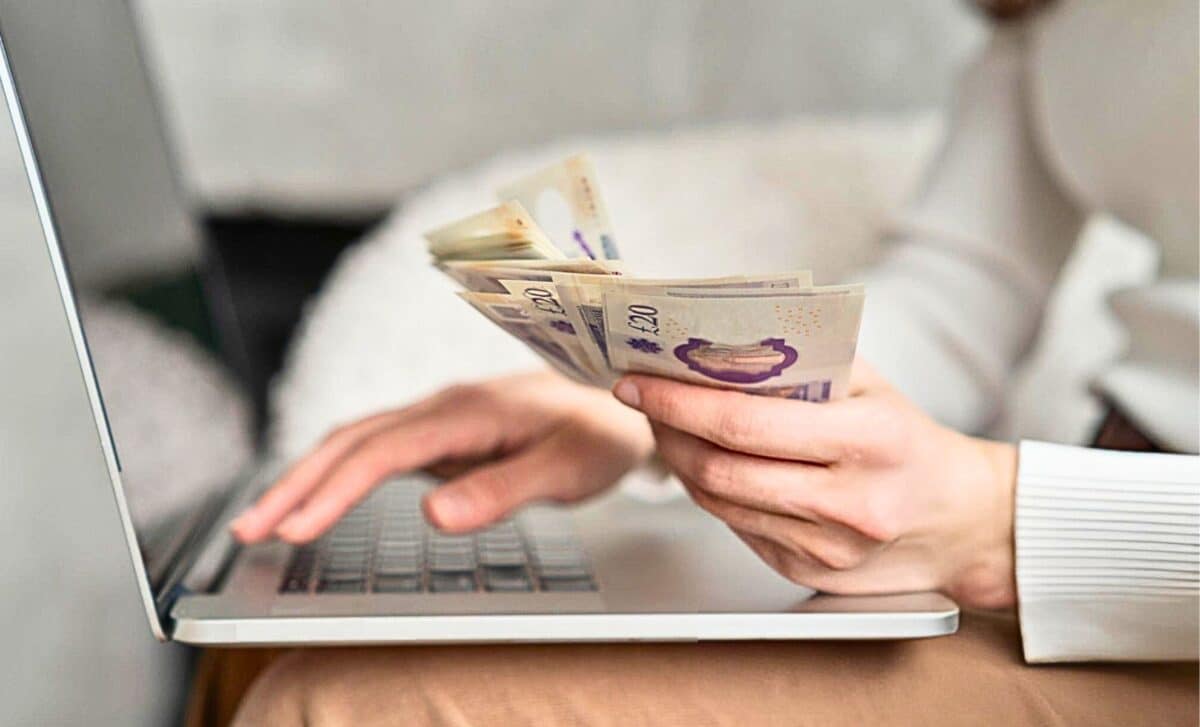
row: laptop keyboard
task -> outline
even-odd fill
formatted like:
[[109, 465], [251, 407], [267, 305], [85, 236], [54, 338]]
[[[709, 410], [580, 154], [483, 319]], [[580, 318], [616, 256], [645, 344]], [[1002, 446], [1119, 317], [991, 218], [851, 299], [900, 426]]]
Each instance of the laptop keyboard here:
[[514, 518], [470, 534], [453, 535], [440, 532], [425, 523], [419, 501], [429, 486], [409, 480], [400, 480], [380, 486], [321, 539], [295, 548], [278, 591], [286, 595], [304, 594], [520, 592], [573, 592], [597, 590], [589, 563], [565, 513], [542, 507], [529, 507]]

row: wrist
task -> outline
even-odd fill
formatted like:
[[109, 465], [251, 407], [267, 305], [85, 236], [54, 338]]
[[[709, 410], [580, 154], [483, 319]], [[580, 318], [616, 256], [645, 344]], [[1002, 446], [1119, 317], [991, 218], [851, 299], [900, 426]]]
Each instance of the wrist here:
[[965, 562], [955, 575], [948, 588], [949, 594], [965, 606], [980, 608], [1006, 608], [1016, 603], [1015, 565], [1013, 535], [1017, 465], [1017, 450], [1012, 444], [972, 438], [968, 441], [976, 451], [978, 480], [973, 488], [976, 516], [971, 518], [974, 532], [968, 536], [972, 545], [966, 554]]

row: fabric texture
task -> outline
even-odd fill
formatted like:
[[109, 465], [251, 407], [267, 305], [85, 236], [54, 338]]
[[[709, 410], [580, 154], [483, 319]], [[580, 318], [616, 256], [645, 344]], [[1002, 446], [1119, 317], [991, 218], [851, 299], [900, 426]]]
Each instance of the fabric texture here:
[[1200, 645], [1200, 496], [1200, 458], [1159, 453], [1105, 451], [1025, 441], [1021, 446], [1015, 520], [1017, 582], [1025, 657], [1030, 661], [1196, 659]]
[[201, 652], [197, 661], [184, 716], [183, 727], [222, 727], [231, 723], [246, 693], [254, 682], [279, 656], [289, 652], [283, 649], [261, 648], [238, 648], [234, 649], [210, 648]]
[[754, 642], [679, 644], [508, 645], [296, 650], [279, 658], [253, 686], [234, 720], [239, 727], [321, 725], [688, 725], [946, 725], [982, 724], [1027, 725], [1194, 725], [1197, 720], [1196, 664], [1027, 667], [1022, 663], [1015, 619], [1010, 615], [966, 614], [959, 634], [926, 640], [887, 642]]

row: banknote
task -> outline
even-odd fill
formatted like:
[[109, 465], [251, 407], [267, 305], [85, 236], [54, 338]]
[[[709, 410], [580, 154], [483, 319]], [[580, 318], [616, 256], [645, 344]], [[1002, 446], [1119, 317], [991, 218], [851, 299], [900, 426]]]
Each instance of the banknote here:
[[629, 275], [618, 258], [611, 224], [590, 158], [579, 154], [500, 189], [503, 204], [426, 233], [433, 264], [467, 290], [459, 295], [495, 324], [525, 344], [566, 377], [608, 388], [625, 372], [649, 373], [704, 385], [818, 402], [845, 396], [862, 313], [864, 291], [860, 285], [814, 287], [809, 271], [704, 278], [637, 278]]
[[470, 291], [503, 293], [507, 292], [500, 281], [506, 279], [551, 282], [553, 272], [576, 273], [598, 275], [619, 275], [624, 270], [619, 261], [596, 261], [581, 258], [568, 260], [517, 260], [495, 261], [449, 261], [437, 264], [438, 269]]
[[506, 293], [480, 293], [466, 291], [457, 293], [460, 297], [500, 328], [524, 344], [545, 360], [556, 370], [570, 378], [585, 383], [591, 383], [589, 373], [580, 369], [571, 355], [561, 344], [547, 337], [529, 313], [527, 306]]
[[845, 396], [860, 324], [864, 298], [861, 286], [840, 286], [832, 291], [810, 293], [802, 291], [772, 295], [693, 297], [647, 295], [630, 288], [614, 288], [602, 294], [610, 363], [615, 370], [653, 374], [709, 386], [817, 402]]
[[551, 282], [515, 280], [504, 280], [500, 283], [512, 297], [524, 301], [530, 315], [537, 324], [545, 337], [556, 341], [566, 350], [578, 368], [585, 371], [593, 384], [605, 386], [608, 380], [616, 381], [609, 374], [609, 367], [601, 362], [589, 349], [592, 345], [590, 339], [573, 321], [560, 299], [557, 287]]
[[708, 278], [642, 279], [623, 276], [620, 280], [566, 273], [557, 273], [551, 276], [572, 324], [587, 334], [590, 340], [589, 352], [593, 366], [611, 370], [604, 316], [603, 293], [621, 286], [635, 289], [646, 295], [676, 295], [686, 291], [699, 295], [714, 295], [726, 290], [795, 290], [809, 288], [813, 282], [809, 271], [795, 272], [757, 276], [732, 276]]
[[437, 260], [550, 259], [565, 259], [565, 255], [554, 245], [519, 202], [509, 201], [500, 205], [425, 233], [429, 251]]
[[[586, 154], [578, 154], [498, 189], [498, 196], [503, 200], [516, 200], [532, 213], [534, 218], [549, 230], [562, 250], [571, 258], [580, 254], [592, 259], [615, 259], [619, 257], [614, 234], [592, 161]], [[570, 226], [557, 235], [558, 225], [551, 224], [550, 216], [554, 205], [565, 208], [571, 218]]]

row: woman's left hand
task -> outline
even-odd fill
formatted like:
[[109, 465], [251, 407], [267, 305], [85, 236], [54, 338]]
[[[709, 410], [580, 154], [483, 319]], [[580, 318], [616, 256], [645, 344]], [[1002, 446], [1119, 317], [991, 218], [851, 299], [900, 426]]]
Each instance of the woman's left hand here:
[[860, 360], [852, 372], [850, 396], [843, 400], [817, 404], [708, 388], [649, 376], [629, 375], [613, 388], [618, 399], [646, 414], [653, 425], [659, 452], [699, 505], [728, 524], [762, 559], [787, 578], [817, 590], [839, 594], [873, 594], [925, 590], [943, 591], [965, 606], [992, 608], [1015, 603], [1012, 533], [1016, 455], [1011, 445], [971, 438], [935, 423]]

